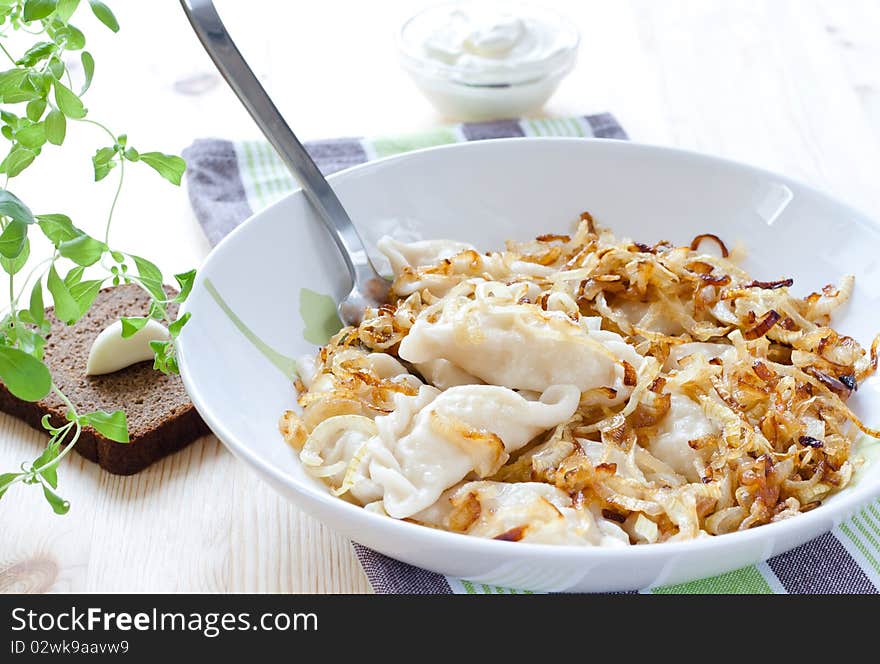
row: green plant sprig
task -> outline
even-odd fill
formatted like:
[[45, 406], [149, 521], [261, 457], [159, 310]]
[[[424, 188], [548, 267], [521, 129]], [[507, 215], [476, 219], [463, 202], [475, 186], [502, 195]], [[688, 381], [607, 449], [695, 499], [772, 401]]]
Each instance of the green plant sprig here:
[[[79, 413], [72, 401], [58, 388], [42, 358], [50, 323], [45, 317], [44, 292], [50, 292], [56, 317], [72, 326], [87, 312], [104, 285], [135, 284], [151, 297], [147, 316], [122, 318], [122, 337], [131, 337], [151, 319], [162, 321], [168, 328], [170, 340], [152, 343], [155, 369], [168, 373], [178, 372], [174, 341], [190, 316], [171, 317], [168, 305], [184, 302], [192, 287], [195, 271], [174, 275], [180, 292], [171, 298], [165, 287], [161, 270], [148, 259], [110, 247], [110, 230], [124, 182], [126, 164], [143, 163], [174, 185], [179, 185], [186, 165], [180, 157], [159, 152], [141, 152], [130, 145], [126, 134], [113, 132], [105, 125], [91, 118], [82, 100], [94, 78], [95, 60], [85, 48], [85, 34], [70, 22], [82, 3], [78, 0], [0, 0], [0, 64], [7, 60], [12, 67], [0, 72], [0, 134], [10, 145], [0, 165], [5, 182], [0, 192], [0, 267], [8, 276], [9, 309], [0, 319], [0, 379], [15, 397], [34, 402], [53, 394], [66, 406], [65, 422], [59, 425], [44, 416], [42, 424], [50, 436], [47, 446], [35, 460], [21, 464], [19, 471], [0, 474], [0, 498], [16, 483], [39, 486], [52, 509], [60, 515], [69, 511], [69, 503], [58, 494], [58, 465], [75, 445], [86, 425], [122, 445], [130, 440], [124, 411]], [[71, 123], [96, 126], [110, 140], [91, 157], [95, 182], [118, 170], [118, 178], [101, 241], [84, 232], [62, 213], [37, 214], [9, 190], [9, 182], [27, 170], [48, 146], [63, 147]], [[53, 244], [53, 254], [37, 263], [16, 289], [15, 279], [30, 259], [30, 232], [38, 231]], [[93, 16], [115, 33], [120, 26], [110, 8], [99, 0], [87, 0]], [[5, 42], [10, 31], [35, 35], [38, 39], [17, 58]], [[75, 86], [64, 57], [78, 51], [83, 73], [80, 85]], [[62, 269], [61, 260], [74, 266]]]

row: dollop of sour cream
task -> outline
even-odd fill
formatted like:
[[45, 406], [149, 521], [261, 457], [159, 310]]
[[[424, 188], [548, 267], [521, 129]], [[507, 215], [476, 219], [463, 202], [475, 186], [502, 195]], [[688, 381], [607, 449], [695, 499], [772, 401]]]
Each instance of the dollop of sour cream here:
[[500, 3], [473, 3], [437, 7], [425, 16], [425, 21], [419, 26], [411, 26], [417, 34], [409, 37], [421, 41], [422, 60], [440, 65], [455, 68], [455, 80], [474, 85], [512, 85], [528, 82], [546, 75], [546, 69], [555, 58], [563, 56], [572, 49], [571, 33], [557, 16], [534, 8], [507, 6]]
[[86, 375], [99, 375], [113, 373], [139, 362], [153, 359], [154, 353], [149, 343], [153, 341], [165, 341], [170, 337], [166, 328], [158, 322], [151, 319], [145, 325], [133, 335], [127, 338], [122, 337], [122, 323], [118, 320], [108, 326], [98, 334], [91, 347], [86, 368]]

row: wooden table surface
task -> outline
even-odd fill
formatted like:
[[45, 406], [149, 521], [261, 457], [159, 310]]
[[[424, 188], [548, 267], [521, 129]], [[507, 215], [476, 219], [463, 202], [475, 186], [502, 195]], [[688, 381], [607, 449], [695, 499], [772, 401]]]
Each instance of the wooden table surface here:
[[[759, 165], [816, 184], [880, 218], [880, 6], [876, 0], [590, 0], [546, 1], [571, 17], [583, 33], [580, 63], [544, 111], [549, 115], [613, 111], [634, 140], [691, 148]], [[367, 592], [371, 591], [347, 541], [281, 498], [234, 458], [211, 436], [134, 477], [112, 477], [74, 454], [60, 471], [60, 489], [73, 505], [67, 517], [55, 516], [34, 488], [17, 486], [0, 501], [0, 592], [215, 592]], [[425, 2], [333, 0], [305, 3], [220, 0], [218, 5], [239, 45], [301, 138], [387, 133], [424, 128], [449, 120], [436, 115], [397, 66], [392, 35], [405, 17]], [[114, 36], [88, 17], [82, 23], [97, 61], [96, 80], [87, 98], [90, 116], [108, 123], [141, 150], [179, 151], [198, 136], [253, 137], [258, 133], [198, 46], [177, 3], [111, 2], [123, 29]], [[197, 265], [209, 250], [184, 195], [147, 171], [131, 168], [113, 234], [115, 245], [153, 258], [170, 274]], [[86, 230], [100, 229], [112, 194], [113, 178], [93, 185], [89, 158], [103, 138], [87, 124], [69, 128], [66, 149], [48, 154], [14, 183], [13, 190], [39, 211], [66, 211]], [[19, 422], [0, 414], [0, 472], [33, 457], [45, 438]]]

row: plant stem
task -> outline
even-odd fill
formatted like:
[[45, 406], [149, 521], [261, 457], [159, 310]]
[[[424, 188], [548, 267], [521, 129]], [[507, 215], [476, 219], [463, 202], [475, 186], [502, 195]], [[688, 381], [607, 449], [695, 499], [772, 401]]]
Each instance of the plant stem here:
[[14, 484], [20, 481], [24, 478], [24, 473], [20, 473], [15, 476], [0, 486], [0, 496], [10, 487]]
[[60, 389], [53, 381], [52, 386], [52, 390], [64, 403], [68, 407], [69, 411], [73, 418], [77, 417], [76, 416], [76, 408], [69, 399]]
[[125, 159], [120, 156], [119, 163], [119, 178], [115, 194], [112, 201], [106, 224], [104, 238], [104, 243], [108, 245], [111, 224], [116, 206], [121, 192], [124, 179], [124, 169]]
[[16, 301], [14, 289], [14, 275], [10, 274], [9, 277], [9, 306], [10, 310], [9, 314], [12, 321], [14, 326], [16, 317]]
[[[14, 304], [17, 305], [23, 294], [27, 285], [31, 280], [36, 271], [47, 263], [54, 262], [58, 257], [57, 251], [56, 254], [49, 258], [45, 259], [34, 265], [24, 281], [21, 289], [14, 299]], [[45, 273], [39, 276], [41, 281]]]
[[81, 433], [82, 429], [81, 425], [77, 422], [71, 422], [63, 428], [64, 433], [62, 435], [60, 440], [63, 441], [63, 438], [71, 428], [75, 426], [75, 432], [71, 439], [64, 447], [64, 448], [52, 461], [48, 462], [42, 466], [32, 469], [38, 474], [58, 464], [75, 446]]
[[88, 123], [96, 126], [100, 128], [108, 134], [115, 144], [116, 140], [116, 136], [103, 124], [97, 121], [85, 118], [78, 120], [81, 122]]
[[142, 282], [139, 277], [131, 275], [127, 277], [131, 280], [132, 284], [133, 283], [143, 290], [157, 304], [158, 304], [164, 320], [167, 324], [173, 322], [167, 312], [166, 304], [170, 303], [170, 300], [166, 300], [160, 301], [155, 298], [152, 293]]
[[[104, 243], [108, 243], [110, 227], [117, 202], [120, 195], [124, 178], [124, 167], [125, 159], [120, 155], [119, 161], [120, 173], [119, 179], [116, 190], [108, 216], [105, 230]], [[98, 127], [104, 131], [112, 140], [116, 145], [117, 138], [109, 128], [97, 121], [86, 118], [79, 121], [88, 123]]]
[[56, 458], [33, 471], [40, 473], [45, 469], [57, 465], [61, 460], [74, 447], [82, 431], [82, 427], [77, 418], [76, 409], [70, 400], [53, 381], [52, 386], [52, 390], [64, 403], [68, 409], [68, 417], [73, 419], [62, 427], [58, 432], [63, 432], [59, 440], [62, 442], [64, 437], [71, 428], [75, 427], [75, 432], [71, 439], [65, 446]]
[[14, 65], [18, 66], [17, 65], [16, 61], [3, 44], [1, 40], [0, 43], [0, 49], [2, 49], [2, 51]]

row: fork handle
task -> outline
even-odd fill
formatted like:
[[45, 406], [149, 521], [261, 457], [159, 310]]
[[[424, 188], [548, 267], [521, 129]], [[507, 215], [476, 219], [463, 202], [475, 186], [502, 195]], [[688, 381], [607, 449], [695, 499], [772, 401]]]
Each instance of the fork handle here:
[[366, 284], [378, 275], [371, 263], [362, 240], [348, 214], [331, 187], [279, 111], [236, 47], [220, 18], [211, 0], [180, 0], [185, 12], [198, 38], [220, 72], [293, 175], [298, 181], [338, 247], [355, 287]]

